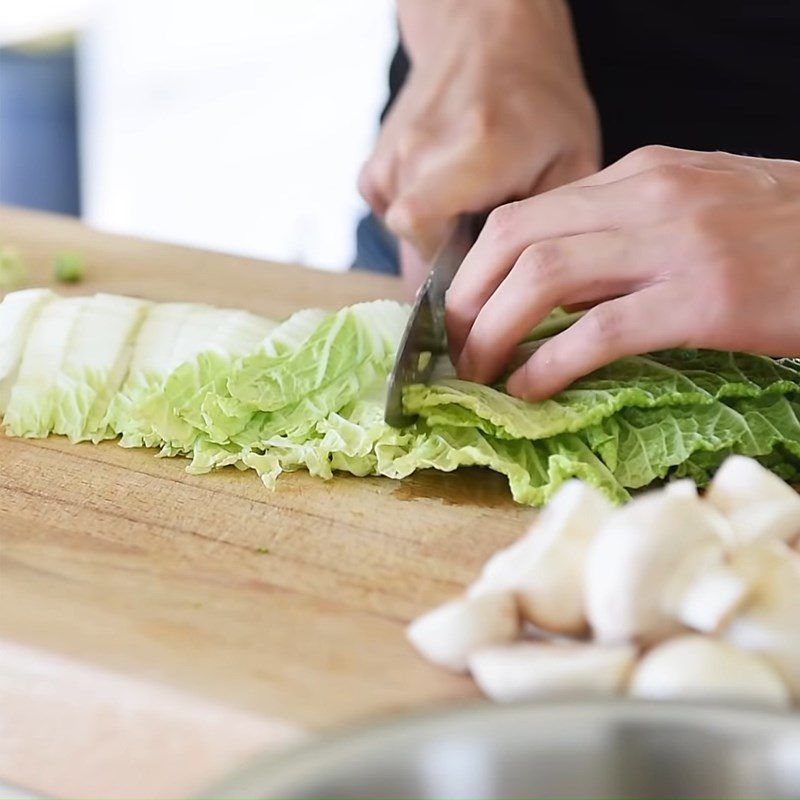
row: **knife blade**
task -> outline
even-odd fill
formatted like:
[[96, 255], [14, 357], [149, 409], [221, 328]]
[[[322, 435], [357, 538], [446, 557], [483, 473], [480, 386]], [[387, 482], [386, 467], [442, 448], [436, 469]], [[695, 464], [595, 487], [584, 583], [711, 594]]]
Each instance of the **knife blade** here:
[[403, 412], [403, 388], [416, 383], [427, 383], [438, 358], [447, 354], [447, 339], [445, 325], [445, 295], [455, 275], [475, 240], [480, 219], [470, 215], [459, 217], [450, 235], [436, 255], [427, 278], [418, 291], [410, 317], [404, 332], [389, 381], [385, 412], [385, 421], [394, 427], [401, 427], [410, 423], [413, 419]]

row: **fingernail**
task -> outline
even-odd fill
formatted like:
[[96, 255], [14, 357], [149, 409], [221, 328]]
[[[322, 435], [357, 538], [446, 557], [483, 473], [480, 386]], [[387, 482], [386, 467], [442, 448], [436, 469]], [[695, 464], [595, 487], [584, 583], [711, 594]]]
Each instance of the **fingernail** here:
[[474, 368], [470, 358], [469, 352], [465, 351], [457, 358], [456, 371], [459, 378], [470, 381], [474, 380]]
[[457, 347], [455, 342], [448, 341], [447, 348], [448, 346], [448, 354], [453, 365], [456, 367], [458, 366], [462, 351]]
[[521, 369], [517, 369], [508, 379], [506, 383], [506, 389], [509, 394], [522, 398], [525, 387], [525, 380]]
[[506, 389], [508, 393], [529, 402], [536, 402], [548, 398], [549, 394], [545, 386], [540, 382], [531, 366], [526, 364], [515, 371], [509, 378], [506, 384]]

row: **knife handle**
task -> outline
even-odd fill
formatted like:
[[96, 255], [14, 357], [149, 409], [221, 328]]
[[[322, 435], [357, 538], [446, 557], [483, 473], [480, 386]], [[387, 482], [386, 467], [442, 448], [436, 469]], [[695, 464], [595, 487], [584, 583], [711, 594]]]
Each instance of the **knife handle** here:
[[490, 212], [483, 212], [481, 213], [475, 213], [465, 214], [464, 217], [471, 233], [473, 243], [476, 241], [486, 223]]

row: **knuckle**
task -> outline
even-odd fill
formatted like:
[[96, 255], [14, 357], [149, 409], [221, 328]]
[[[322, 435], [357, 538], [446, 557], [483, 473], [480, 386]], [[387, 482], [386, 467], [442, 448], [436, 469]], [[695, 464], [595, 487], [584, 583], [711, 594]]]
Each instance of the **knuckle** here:
[[426, 239], [428, 221], [420, 201], [411, 196], [401, 199], [391, 206], [386, 215], [385, 220], [386, 227], [399, 238], [409, 240], [415, 243], [419, 243]]
[[495, 208], [489, 215], [485, 224], [482, 235], [487, 237], [491, 243], [503, 245], [513, 237], [522, 201], [515, 201]]
[[463, 289], [454, 284], [447, 293], [445, 299], [445, 318], [448, 329], [458, 335], [464, 336], [474, 328], [484, 304], [482, 288], [474, 288]]
[[429, 139], [428, 133], [416, 125], [412, 125], [400, 132], [395, 142], [394, 147], [395, 156], [400, 165], [406, 165], [414, 161]]
[[655, 144], [644, 146], [636, 149], [623, 158], [637, 171], [644, 171], [673, 161], [679, 151], [677, 149], [664, 145]]
[[445, 310], [447, 323], [453, 330], [460, 331], [470, 327], [476, 318], [480, 307], [475, 300], [456, 289], [452, 289], [446, 294], [445, 305]]
[[615, 303], [610, 302], [601, 304], [588, 312], [585, 318], [588, 327], [591, 340], [596, 346], [605, 347], [612, 346], [620, 341], [624, 333], [625, 323], [623, 315]]
[[415, 221], [413, 210], [407, 202], [395, 202], [388, 210], [383, 221], [390, 232], [401, 238], [407, 237], [415, 228]]
[[681, 199], [688, 192], [698, 184], [704, 177], [703, 171], [693, 165], [675, 162], [676, 163], [663, 163], [650, 169], [645, 173], [647, 181], [647, 192], [651, 200], [659, 203], [670, 204]]
[[557, 282], [562, 271], [564, 258], [561, 246], [556, 241], [546, 241], [529, 246], [520, 257], [518, 264], [528, 282], [541, 292], [551, 290]]

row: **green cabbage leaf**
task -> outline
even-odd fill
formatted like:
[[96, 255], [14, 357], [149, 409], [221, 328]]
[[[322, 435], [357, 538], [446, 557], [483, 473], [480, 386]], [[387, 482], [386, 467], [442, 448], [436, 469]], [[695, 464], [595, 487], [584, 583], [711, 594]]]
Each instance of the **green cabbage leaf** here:
[[306, 308], [279, 324], [245, 312], [184, 303], [159, 304], [108, 295], [62, 298], [41, 289], [9, 294], [0, 305], [0, 409], [7, 434], [32, 437], [62, 434], [75, 441], [117, 438], [124, 447], [156, 447], [162, 457], [187, 456], [189, 472], [200, 474], [228, 466], [255, 473], [272, 489], [282, 474], [302, 469], [325, 480], [339, 472], [402, 479], [421, 469], [451, 472], [463, 467], [485, 467], [504, 475], [517, 502], [542, 506], [566, 479], [579, 478], [597, 487], [615, 502], [624, 502], [632, 491], [675, 477], [689, 476], [704, 484], [727, 455], [739, 453], [755, 457], [787, 481], [800, 478], [800, 365], [795, 360], [697, 350], [674, 350], [623, 359], [594, 372], [550, 400], [532, 404], [507, 395], [501, 385], [487, 387], [459, 380], [443, 358], [430, 385], [407, 386], [403, 404], [415, 421], [399, 430], [384, 422], [386, 385], [409, 313], [407, 306], [388, 301], [363, 303], [333, 312]]

